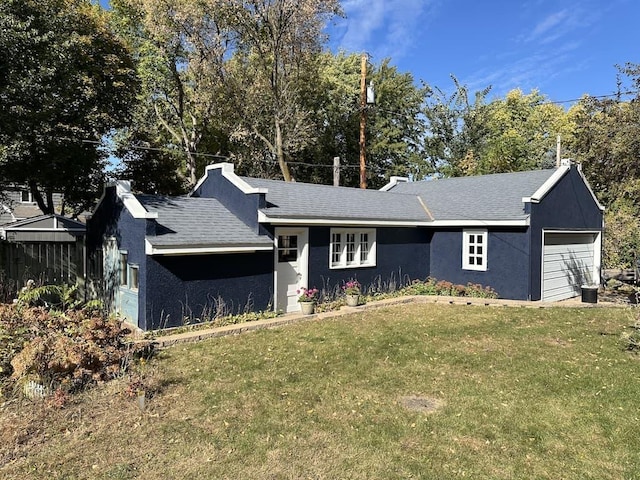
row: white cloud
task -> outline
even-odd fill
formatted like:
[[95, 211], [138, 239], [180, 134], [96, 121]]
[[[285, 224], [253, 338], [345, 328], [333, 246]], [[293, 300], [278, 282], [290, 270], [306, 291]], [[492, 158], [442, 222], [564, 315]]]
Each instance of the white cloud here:
[[527, 40], [535, 40], [547, 35], [549, 31], [557, 27], [561, 30], [562, 26], [558, 26], [567, 20], [569, 14], [567, 10], [561, 10], [563, 11], [556, 12], [546, 17], [536, 25], [533, 31], [529, 36]]
[[539, 88], [544, 92], [544, 85], [548, 84], [558, 77], [572, 71], [578, 71], [583, 68], [583, 64], [575, 59], [574, 53], [580, 46], [580, 42], [568, 42], [551, 49], [541, 48], [524, 54], [521, 52], [510, 61], [506, 60], [499, 67], [485, 68], [475, 72], [462, 81], [468, 86], [472, 92], [481, 89], [493, 84], [492, 95], [502, 96], [510, 90], [519, 88], [526, 93], [535, 88]]
[[339, 21], [336, 27], [331, 32], [333, 37], [332, 46], [351, 52], [360, 52], [365, 51], [371, 54], [378, 60], [385, 57], [391, 57], [396, 60], [404, 56], [413, 45], [414, 40], [428, 19], [427, 14], [435, 2], [432, 0], [346, 0], [342, 5], [346, 15], [346, 19]]

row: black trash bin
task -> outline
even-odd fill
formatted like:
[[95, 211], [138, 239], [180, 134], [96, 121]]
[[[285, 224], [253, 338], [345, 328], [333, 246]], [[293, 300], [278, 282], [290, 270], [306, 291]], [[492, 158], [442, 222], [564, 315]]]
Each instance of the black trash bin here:
[[590, 303], [595, 304], [598, 300], [598, 285], [583, 285], [581, 288], [582, 295], [581, 299], [583, 303]]

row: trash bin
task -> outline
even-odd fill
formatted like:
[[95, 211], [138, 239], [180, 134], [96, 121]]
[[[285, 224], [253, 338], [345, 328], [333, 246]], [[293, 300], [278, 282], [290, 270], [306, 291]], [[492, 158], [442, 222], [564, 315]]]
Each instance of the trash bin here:
[[583, 303], [590, 303], [594, 304], [597, 303], [598, 297], [598, 285], [583, 285], [581, 288], [582, 295], [581, 299]]

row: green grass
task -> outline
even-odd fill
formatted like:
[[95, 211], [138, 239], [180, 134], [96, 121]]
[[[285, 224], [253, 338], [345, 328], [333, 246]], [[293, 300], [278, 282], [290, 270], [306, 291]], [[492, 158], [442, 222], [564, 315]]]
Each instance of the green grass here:
[[[134, 400], [124, 396], [125, 378], [82, 395], [64, 410], [52, 410], [24, 402], [11, 404], [0, 411], [0, 478], [132, 479], [136, 478], [321, 479], [454, 479], [640, 479], [640, 359], [620, 347], [619, 336], [634, 320], [637, 309], [542, 309], [429, 305], [398, 306], [167, 349], [146, 367], [148, 380], [156, 390], [143, 415], [138, 411]], [[416, 395], [438, 402], [439, 407], [431, 413], [410, 410], [401, 405], [401, 398]]]

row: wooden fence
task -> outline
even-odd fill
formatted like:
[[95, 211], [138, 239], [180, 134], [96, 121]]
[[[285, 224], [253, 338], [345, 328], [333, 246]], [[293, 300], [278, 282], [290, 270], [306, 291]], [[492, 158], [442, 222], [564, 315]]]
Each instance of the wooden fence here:
[[31, 278], [39, 284], [83, 284], [85, 268], [85, 250], [83, 238], [79, 238], [74, 242], [22, 242], [18, 243], [0, 242], [0, 266], [4, 273], [5, 289], [10, 285], [17, 291]]

